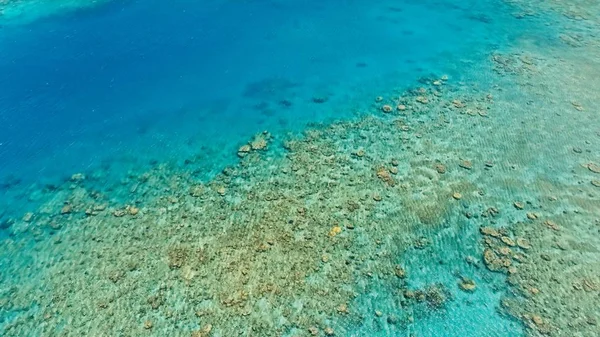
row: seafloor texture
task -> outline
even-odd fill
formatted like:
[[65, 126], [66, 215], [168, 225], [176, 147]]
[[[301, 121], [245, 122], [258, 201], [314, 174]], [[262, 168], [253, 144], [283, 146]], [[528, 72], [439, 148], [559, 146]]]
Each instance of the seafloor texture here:
[[[5, 237], [0, 254], [0, 335], [5, 336], [554, 336], [597, 336], [600, 326], [600, 122], [598, 113], [600, 82], [600, 6], [594, 2], [570, 2], [567, 8], [560, 2], [516, 2], [509, 5], [516, 21], [549, 27], [547, 35], [528, 34], [486, 51], [485, 58], [462, 59], [459, 74], [422, 76], [407, 87], [404, 82], [371, 96], [353, 97], [352, 104], [326, 106], [346, 118], [316, 124], [285, 134], [285, 128], [258, 131], [229, 155], [236, 160], [208, 179], [191, 160], [185, 165], [164, 161], [122, 173], [117, 181], [102, 167], [74, 174], [64, 181], [31, 191], [42, 205], [17, 216], [7, 210], [1, 224]], [[321, 108], [327, 99], [318, 96], [310, 103]], [[6, 184], [5, 189], [26, 189], [20, 183]], [[347, 109], [359, 110], [353, 118], [342, 113]]]

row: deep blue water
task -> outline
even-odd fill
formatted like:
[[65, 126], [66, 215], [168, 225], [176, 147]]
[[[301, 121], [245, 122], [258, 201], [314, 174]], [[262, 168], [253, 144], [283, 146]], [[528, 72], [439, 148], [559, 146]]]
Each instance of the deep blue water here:
[[[362, 107], [381, 90], [411, 84], [421, 76], [444, 73], [460, 77], [464, 60], [474, 60], [486, 56], [487, 51], [519, 36], [521, 30], [509, 10], [491, 15], [490, 9], [504, 6], [501, 2], [403, 1], [228, 1], [197, 2], [177, 0], [168, 3], [150, 0], [117, 2], [96, 9], [38, 21], [27, 25], [9, 25], [2, 28], [0, 39], [0, 121], [0, 176], [11, 175], [52, 179], [107, 163], [134, 161], [138, 164], [151, 160], [182, 159], [204, 152], [203, 146], [232, 151], [257, 131], [293, 128], [308, 122], [344, 117], [358, 111], [349, 107]], [[315, 104], [312, 97], [328, 97], [326, 104]]]

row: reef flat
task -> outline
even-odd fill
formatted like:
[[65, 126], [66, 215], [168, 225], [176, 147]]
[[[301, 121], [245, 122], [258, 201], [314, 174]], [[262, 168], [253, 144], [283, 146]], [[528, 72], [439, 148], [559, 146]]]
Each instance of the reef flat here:
[[[103, 172], [77, 172], [61, 185], [52, 187], [50, 200], [41, 207], [1, 224], [9, 234], [0, 253], [0, 307], [2, 336], [87, 336], [162, 336], [393, 336], [596, 336], [600, 317], [600, 129], [597, 107], [600, 102], [600, 46], [595, 38], [600, 26], [581, 15], [564, 16], [558, 3], [550, 2], [550, 7], [514, 13], [523, 20], [553, 19], [559, 33], [548, 43], [532, 40], [517, 41], [511, 48], [492, 51], [485, 63], [475, 65], [459, 79], [438, 74], [422, 78], [411, 87], [364, 98], [371, 107], [352, 120], [313, 125], [299, 134], [282, 135], [260, 130], [234, 153], [240, 160], [209, 180], [198, 179], [198, 173], [159, 163], [146, 172], [129, 172], [116, 187], [103, 188]], [[586, 3], [582, 9], [573, 4], [569, 12], [598, 10]]]

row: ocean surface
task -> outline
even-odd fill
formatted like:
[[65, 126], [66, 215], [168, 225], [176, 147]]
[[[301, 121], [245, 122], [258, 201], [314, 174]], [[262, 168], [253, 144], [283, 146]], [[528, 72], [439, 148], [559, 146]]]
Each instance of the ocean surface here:
[[263, 0], [81, 1], [7, 0], [0, 5], [0, 336], [533, 336], [598, 336], [600, 299], [600, 95], [600, 3], [580, 0], [568, 5], [553, 1], [451, 0], [361, 0], [329, 1]]
[[[2, 88], [1, 175], [33, 180], [63, 178], [73, 173], [106, 165], [113, 171], [123, 171], [129, 161], [135, 167], [153, 161], [175, 160], [182, 162], [205, 151], [217, 172], [234, 157], [232, 153], [253, 134], [261, 130], [280, 131], [299, 128], [307, 123], [352, 117], [384, 89], [407, 87], [420, 78], [432, 74], [447, 74], [459, 79], [476, 62], [488, 57], [489, 52], [523, 36], [528, 24], [514, 20], [509, 7], [501, 2], [368, 2], [364, 1], [304, 3], [292, 1], [215, 1], [203, 2], [115, 1], [95, 9], [43, 19], [28, 25], [7, 25], [2, 28], [1, 44]], [[313, 100], [321, 98], [327, 101], [316, 105]]]

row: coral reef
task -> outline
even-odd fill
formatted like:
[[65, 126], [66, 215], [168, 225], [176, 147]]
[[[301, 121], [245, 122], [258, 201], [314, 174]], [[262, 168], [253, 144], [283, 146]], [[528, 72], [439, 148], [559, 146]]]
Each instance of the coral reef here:
[[[36, 300], [45, 309], [39, 319], [18, 321], [5, 328], [4, 335], [13, 335], [29, 329], [52, 335], [68, 316], [73, 323], [61, 333], [71, 335], [80, 326], [106, 331], [128, 327], [128, 334], [164, 329], [170, 320], [191, 322], [189, 333], [194, 335], [254, 333], [262, 336], [279, 335], [292, 331], [322, 331], [326, 334], [344, 334], [348, 327], [340, 323], [346, 319], [359, 320], [358, 309], [352, 304], [360, 289], [359, 285], [374, 277], [385, 281], [388, 286], [407, 289], [398, 300], [426, 304], [431, 310], [439, 308], [452, 296], [442, 285], [434, 285], [422, 290], [408, 290], [406, 281], [411, 277], [396, 261], [413, 242], [419, 242], [423, 249], [430, 240], [417, 236], [416, 229], [425, 226], [439, 227], [447, 213], [455, 207], [456, 189], [467, 195], [477, 188], [464, 176], [450, 176], [432, 168], [437, 161], [429, 156], [462, 157], [439, 143], [428, 157], [414, 156], [423, 146], [418, 135], [429, 133], [430, 123], [451, 112], [451, 99], [439, 92], [428, 104], [428, 110], [411, 109], [416, 115], [414, 119], [400, 118], [410, 131], [398, 130], [399, 117], [390, 113], [383, 118], [367, 117], [307, 130], [303, 136], [285, 141], [286, 155], [282, 156], [267, 150], [269, 132], [259, 133], [238, 151], [241, 164], [226, 169], [210, 182], [200, 183], [189, 174], [160, 166], [139, 176], [129, 189], [129, 201], [116, 202], [90, 189], [94, 180], [77, 173], [59, 189], [55, 199], [38, 211], [27, 214], [12, 230], [39, 233], [40, 244], [62, 256], [60, 260], [38, 260], [44, 267], [45, 282], [52, 292], [33, 291]], [[60, 229], [51, 241], [42, 238], [47, 226]], [[121, 307], [133, 308], [128, 316], [113, 315]], [[97, 311], [91, 319], [82, 314], [82, 307]], [[396, 326], [401, 321], [395, 316], [388, 316], [387, 323]], [[392, 209], [402, 208], [404, 214], [400, 219]], [[384, 248], [393, 253], [380, 256], [376, 252]], [[411, 101], [412, 91], [398, 100]], [[423, 95], [430, 90], [423, 88], [413, 91]], [[271, 312], [274, 317], [265, 318], [264, 311]], [[432, 121], [422, 125], [418, 120]]]
[[[445, 75], [423, 77], [413, 89], [381, 93], [359, 118], [316, 125], [290, 136], [259, 132], [230, 154], [240, 161], [207, 180], [199, 179], [196, 172], [157, 162], [148, 172], [130, 172], [118, 187], [103, 188], [102, 178], [87, 172], [70, 175], [60, 186], [47, 187], [53, 197], [39, 207], [16, 216], [0, 213], [2, 248], [0, 255], [0, 332], [2, 336], [160, 335], [205, 336], [349, 336], [364, 327], [387, 335], [403, 332], [433, 316], [448, 314], [453, 305], [474, 305], [476, 295], [502, 293], [496, 310], [521, 322], [528, 336], [596, 336], [600, 317], [600, 250], [599, 221], [600, 137], [596, 112], [600, 74], [599, 46], [593, 38], [598, 27], [593, 10], [577, 2], [568, 8], [553, 0], [539, 11], [559, 12], [568, 19], [555, 39], [560, 48], [549, 50], [528, 43], [492, 53], [484, 67], [491, 84], [454, 80]], [[288, 80], [272, 79], [250, 84], [243, 95], [258, 99], [286, 93], [297, 86]], [[427, 273], [446, 262], [438, 256], [449, 256], [457, 270], [442, 282]], [[522, 21], [541, 14], [523, 4], [514, 16]], [[327, 107], [328, 95], [317, 95], [311, 101]], [[369, 298], [374, 289], [390, 296]], [[1, 188], [17, 188], [19, 183], [6, 182]], [[473, 235], [479, 243], [469, 247]]]

